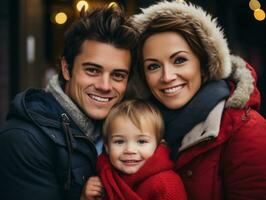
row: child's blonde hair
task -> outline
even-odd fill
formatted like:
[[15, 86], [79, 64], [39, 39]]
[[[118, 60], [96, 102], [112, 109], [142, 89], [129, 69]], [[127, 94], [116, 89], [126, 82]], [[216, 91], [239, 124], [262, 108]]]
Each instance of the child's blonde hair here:
[[[103, 138], [105, 145], [108, 141], [108, 133], [110, 133], [111, 125], [115, 118], [120, 117], [124, 117], [130, 119], [135, 126], [141, 130], [146, 123], [150, 123], [153, 125], [154, 129], [154, 133], [156, 137], [158, 144], [160, 143], [163, 137], [164, 127], [164, 125], [162, 117], [159, 110], [154, 106], [143, 100], [135, 99], [133, 100], [128, 100], [121, 103], [113, 107], [107, 117], [103, 126]], [[145, 123], [141, 123], [141, 119], [144, 119]]]

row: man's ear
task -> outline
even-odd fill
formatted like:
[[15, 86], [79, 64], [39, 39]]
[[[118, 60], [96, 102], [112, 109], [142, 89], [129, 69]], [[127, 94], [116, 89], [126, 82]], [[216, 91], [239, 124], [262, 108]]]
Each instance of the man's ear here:
[[109, 154], [109, 149], [107, 144], [104, 144], [105, 150], [106, 153]]
[[66, 58], [62, 58], [61, 61], [61, 66], [62, 74], [65, 80], [68, 81], [70, 80], [70, 73], [68, 68], [68, 64], [66, 60], [64, 59]]

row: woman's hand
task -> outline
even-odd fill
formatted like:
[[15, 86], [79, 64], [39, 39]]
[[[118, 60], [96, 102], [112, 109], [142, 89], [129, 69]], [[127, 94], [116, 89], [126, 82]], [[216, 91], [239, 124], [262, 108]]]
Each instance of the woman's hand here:
[[83, 188], [83, 190], [81, 195], [80, 200], [101, 200], [103, 196], [104, 192], [103, 184], [98, 176], [93, 176], [88, 179]]

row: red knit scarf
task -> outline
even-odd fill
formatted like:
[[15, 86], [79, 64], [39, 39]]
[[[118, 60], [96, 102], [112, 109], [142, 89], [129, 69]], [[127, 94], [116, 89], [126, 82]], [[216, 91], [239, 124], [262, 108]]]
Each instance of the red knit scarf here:
[[97, 169], [102, 181], [106, 191], [106, 198], [104, 199], [111, 200], [142, 200], [140, 194], [136, 194], [133, 190], [133, 188], [137, 188], [139, 184], [140, 184], [148, 178], [163, 171], [173, 169], [175, 164], [169, 159], [169, 152], [168, 148], [164, 145], [159, 145], [159, 146], [154, 153], [152, 157], [150, 157], [140, 169], [137, 173], [128, 175], [119, 173], [111, 164], [109, 160], [108, 155], [102, 154], [99, 158], [97, 164]]

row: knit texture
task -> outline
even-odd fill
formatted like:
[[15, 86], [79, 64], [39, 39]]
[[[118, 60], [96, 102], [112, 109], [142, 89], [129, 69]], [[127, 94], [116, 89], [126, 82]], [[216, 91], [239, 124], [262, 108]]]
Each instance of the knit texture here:
[[103, 154], [98, 158], [97, 168], [102, 181], [106, 191], [106, 200], [158, 200], [183, 200], [187, 199], [185, 192], [184, 187], [179, 176], [173, 171], [174, 164], [169, 158], [169, 150], [165, 145], [160, 145], [155, 152], [153, 156], [149, 158], [141, 169], [137, 173], [129, 175], [118, 172], [111, 164], [107, 155]]

